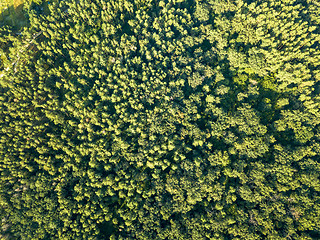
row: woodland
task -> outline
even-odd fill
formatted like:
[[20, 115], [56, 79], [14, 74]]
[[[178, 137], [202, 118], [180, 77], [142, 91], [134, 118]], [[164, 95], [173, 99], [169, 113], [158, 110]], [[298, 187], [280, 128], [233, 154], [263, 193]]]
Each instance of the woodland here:
[[30, 3], [24, 10], [28, 24], [20, 28], [7, 24], [0, 25], [0, 238], [19, 240], [61, 239], [68, 240], [207, 240], [320, 240], [320, 0], [52, 0], [45, 13], [37, 4]]

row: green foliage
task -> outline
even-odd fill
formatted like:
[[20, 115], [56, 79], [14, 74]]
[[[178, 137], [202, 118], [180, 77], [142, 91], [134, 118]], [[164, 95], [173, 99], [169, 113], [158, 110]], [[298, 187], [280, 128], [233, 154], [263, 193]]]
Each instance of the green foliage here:
[[0, 107], [0, 215], [2, 226], [0, 234], [16, 239], [233, 239], [318, 239], [320, 232], [320, 157], [320, 65], [318, 1], [234, 1], [212, 0], [191, 1], [155, 0], [146, 1], [66, 0], [52, 2], [49, 6], [50, 14], [44, 15], [30, 9], [30, 26], [17, 36], [7, 28], [1, 30]]

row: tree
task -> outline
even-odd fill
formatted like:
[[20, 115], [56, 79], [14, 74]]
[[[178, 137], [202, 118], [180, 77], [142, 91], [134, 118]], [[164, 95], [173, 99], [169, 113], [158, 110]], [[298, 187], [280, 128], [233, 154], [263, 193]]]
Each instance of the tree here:
[[319, 185], [320, 124], [319, 119], [319, 19], [317, 13], [318, 1], [223, 1], [219, 0], [183, 1], [108, 1], [66, 0], [52, 2], [49, 15], [40, 15], [30, 9], [30, 26], [24, 30], [21, 36], [15, 37], [6, 27], [1, 32], [2, 62], [0, 86], [0, 216], [5, 226], [0, 232], [18, 239], [247, 239], [317, 239], [320, 230]]

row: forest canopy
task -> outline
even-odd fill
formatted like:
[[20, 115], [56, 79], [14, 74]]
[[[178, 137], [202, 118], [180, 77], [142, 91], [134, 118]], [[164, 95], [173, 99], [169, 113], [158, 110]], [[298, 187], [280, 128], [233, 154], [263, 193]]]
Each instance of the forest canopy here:
[[1, 239], [74, 239], [191, 240], [320, 239], [320, 0], [105, 0], [58, 0], [50, 2], [48, 14], [31, 7], [27, 15], [29, 23], [18, 35], [11, 26], [0, 27], [0, 205]]

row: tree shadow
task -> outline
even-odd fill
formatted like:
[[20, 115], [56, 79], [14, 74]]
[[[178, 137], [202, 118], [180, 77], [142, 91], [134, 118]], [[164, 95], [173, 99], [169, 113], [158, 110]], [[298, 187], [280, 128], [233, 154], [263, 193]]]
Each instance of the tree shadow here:
[[116, 232], [116, 231], [111, 221], [104, 221], [104, 222], [98, 225], [98, 229], [100, 230], [99, 238], [97, 239], [109, 239], [112, 234]]

